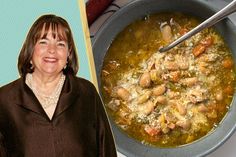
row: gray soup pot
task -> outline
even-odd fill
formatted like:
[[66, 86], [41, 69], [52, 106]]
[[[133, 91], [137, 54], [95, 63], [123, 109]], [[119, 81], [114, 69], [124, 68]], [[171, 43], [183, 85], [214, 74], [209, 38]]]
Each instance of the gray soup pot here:
[[[111, 16], [104, 24], [97, 33], [93, 41], [93, 53], [94, 57], [99, 88], [101, 88], [101, 70], [103, 63], [104, 57], [109, 47], [116, 35], [124, 29], [128, 25], [136, 20], [141, 18], [149, 14], [161, 12], [167, 12], [176, 11], [181, 12], [195, 16], [200, 18], [205, 19], [209, 17], [214, 14], [217, 10], [211, 7], [211, 6], [207, 1], [199, 0], [137, 0], [130, 3], [123, 7]], [[172, 148], [158, 148], [144, 145], [134, 139], [127, 136], [124, 132], [119, 129], [113, 121], [111, 117], [109, 117], [114, 135], [118, 151], [127, 156], [128, 157], [197, 157], [204, 156], [208, 154], [216, 149], [226, 141], [233, 133], [235, 129], [236, 125], [236, 102], [234, 97], [231, 106], [226, 116], [215, 130], [209, 134], [202, 138], [192, 143], [183, 146]], [[229, 46], [232, 52], [235, 60], [236, 52], [236, 28], [233, 24], [229, 19], [226, 19], [214, 26], [218, 32], [222, 35]]]

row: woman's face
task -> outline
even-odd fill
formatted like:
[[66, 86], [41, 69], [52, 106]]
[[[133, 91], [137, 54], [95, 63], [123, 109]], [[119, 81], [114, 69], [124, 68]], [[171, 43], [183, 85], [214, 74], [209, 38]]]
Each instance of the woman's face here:
[[[68, 50], [68, 45], [67, 41], [59, 39], [58, 35], [56, 35], [54, 39], [53, 35], [52, 30], [50, 27], [47, 34], [48, 35], [44, 38], [40, 38], [35, 45], [33, 53], [32, 60], [34, 68], [34, 72], [36, 75], [36, 73], [40, 75], [50, 75], [48, 76], [56, 75], [60, 74], [67, 63], [67, 58], [69, 53]], [[43, 28], [42, 34], [44, 34], [44, 30]]]

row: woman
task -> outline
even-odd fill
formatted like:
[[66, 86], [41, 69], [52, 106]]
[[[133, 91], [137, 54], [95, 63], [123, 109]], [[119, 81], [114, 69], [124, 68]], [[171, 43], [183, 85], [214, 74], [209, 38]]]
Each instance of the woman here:
[[35, 21], [28, 34], [19, 55], [18, 62], [18, 69], [21, 77], [13, 82], [0, 88], [0, 157], [86, 157], [116, 157], [116, 152], [112, 134], [110, 128], [101, 100], [94, 86], [89, 81], [75, 76], [78, 70], [78, 64], [75, 46], [70, 28], [67, 22], [60, 17], [53, 15], [44, 15]]

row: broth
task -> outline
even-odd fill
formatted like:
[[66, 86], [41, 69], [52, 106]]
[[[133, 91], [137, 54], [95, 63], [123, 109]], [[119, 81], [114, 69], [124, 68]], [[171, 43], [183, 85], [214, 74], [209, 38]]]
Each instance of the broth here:
[[190, 143], [204, 136], [213, 130], [220, 122], [227, 112], [231, 102], [234, 91], [235, 80], [234, 65], [233, 59], [228, 47], [219, 34], [211, 28], [204, 30], [167, 52], [163, 53], [157, 52], [160, 47], [176, 39], [199, 24], [199, 20], [194, 17], [179, 13], [162, 13], [160, 14], [149, 15], [142, 19], [136, 21], [128, 26], [121, 32], [117, 36], [109, 48], [104, 60], [101, 77], [101, 89], [102, 95], [107, 111], [117, 125], [132, 138], [136, 139], [144, 144], [161, 147], [175, 147]]

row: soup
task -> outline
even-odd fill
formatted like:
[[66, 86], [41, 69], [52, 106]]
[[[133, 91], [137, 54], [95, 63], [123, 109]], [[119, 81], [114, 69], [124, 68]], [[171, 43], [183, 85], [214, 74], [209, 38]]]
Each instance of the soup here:
[[131, 137], [145, 144], [160, 147], [175, 147], [190, 143], [204, 136], [215, 129], [226, 114], [231, 102], [234, 91], [235, 81], [235, 75], [233, 58], [228, 47], [219, 34], [212, 28], [206, 29], [167, 52], [162, 53], [158, 52], [159, 48], [178, 38], [195, 27], [200, 23], [198, 19], [194, 17], [179, 13], [162, 13], [147, 16], [140, 20], [138, 20], [128, 26], [121, 32], [116, 37], [109, 48], [104, 60], [101, 77], [101, 89], [102, 95], [107, 111], [119, 128], [125, 132]]

